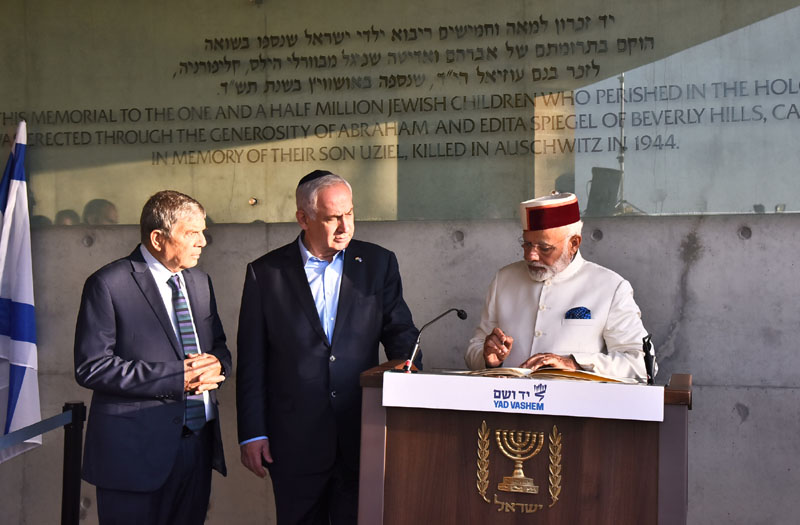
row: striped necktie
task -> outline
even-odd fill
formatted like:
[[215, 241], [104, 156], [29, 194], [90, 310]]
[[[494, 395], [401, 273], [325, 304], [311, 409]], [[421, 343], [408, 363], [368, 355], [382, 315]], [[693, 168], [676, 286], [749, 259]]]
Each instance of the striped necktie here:
[[[185, 355], [198, 352], [198, 348], [194, 326], [186, 297], [183, 292], [179, 277], [176, 273], [168, 281], [172, 291], [172, 300], [178, 325], [179, 338]], [[198, 395], [187, 396], [184, 425], [194, 432], [199, 431], [206, 423], [205, 411], [202, 394]]]

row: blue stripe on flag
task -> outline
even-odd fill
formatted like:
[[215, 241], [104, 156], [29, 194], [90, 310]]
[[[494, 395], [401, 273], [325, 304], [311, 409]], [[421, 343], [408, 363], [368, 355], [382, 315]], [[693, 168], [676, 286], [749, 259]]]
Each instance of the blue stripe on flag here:
[[13, 340], [26, 342], [36, 344], [36, 334], [35, 311], [34, 306], [28, 304], [16, 302], [4, 298], [0, 298], [0, 335], [9, 337]]
[[11, 180], [16, 180], [25, 181], [24, 161], [25, 155], [26, 145], [17, 143], [14, 147], [14, 153], [10, 154], [9, 158], [4, 170], [2, 181], [0, 184], [0, 213], [5, 214]]
[[13, 164], [13, 154], [11, 154], [6, 165], [2, 179], [0, 182], [0, 214], [5, 215], [7, 204], [11, 180], [11, 175]]
[[4, 434], [8, 434], [11, 425], [24, 378], [27, 368], [27, 367], [15, 365], [10, 365], [9, 378], [9, 382], [8, 403]]

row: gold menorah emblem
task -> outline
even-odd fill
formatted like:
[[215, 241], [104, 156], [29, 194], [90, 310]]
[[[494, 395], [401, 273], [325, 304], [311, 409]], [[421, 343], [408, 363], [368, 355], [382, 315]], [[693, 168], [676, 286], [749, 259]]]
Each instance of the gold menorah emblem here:
[[503, 482], [498, 484], [498, 489], [502, 491], [537, 494], [539, 489], [535, 484], [533, 479], [525, 476], [522, 468], [523, 462], [530, 459], [540, 452], [544, 442], [544, 432], [539, 433], [524, 431], [495, 430], [495, 434], [498, 447], [505, 456], [514, 461], [514, 468], [512, 476], [503, 477]]

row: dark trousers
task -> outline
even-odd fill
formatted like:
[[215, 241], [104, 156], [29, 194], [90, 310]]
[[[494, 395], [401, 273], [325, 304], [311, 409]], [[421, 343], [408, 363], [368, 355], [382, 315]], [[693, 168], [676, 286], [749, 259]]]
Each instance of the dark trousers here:
[[[210, 495], [212, 444], [211, 425], [207, 425], [197, 434], [190, 434], [182, 439], [175, 463], [164, 485], [158, 490], [151, 492], [135, 492], [114, 490], [97, 487], [97, 501], [99, 525], [198, 525], [205, 521]], [[124, 454], [129, 451], [119, 451]]]
[[332, 470], [323, 473], [292, 477], [271, 475], [276, 505], [277, 525], [356, 525], [358, 510], [358, 472], [337, 463]]

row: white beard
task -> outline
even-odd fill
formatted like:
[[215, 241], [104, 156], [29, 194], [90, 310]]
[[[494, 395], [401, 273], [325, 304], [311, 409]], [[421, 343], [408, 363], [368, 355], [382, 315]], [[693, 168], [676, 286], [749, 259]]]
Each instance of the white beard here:
[[566, 246], [560, 257], [553, 265], [546, 265], [539, 263], [532, 262], [527, 264], [528, 273], [533, 280], [537, 282], [542, 282], [551, 279], [566, 268], [570, 263], [572, 259]]

